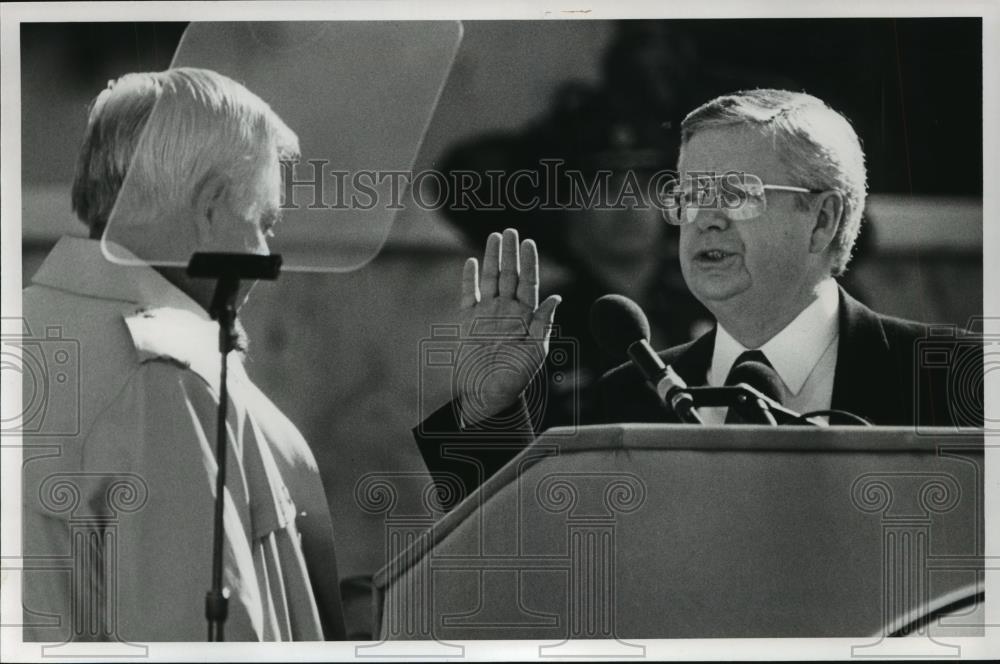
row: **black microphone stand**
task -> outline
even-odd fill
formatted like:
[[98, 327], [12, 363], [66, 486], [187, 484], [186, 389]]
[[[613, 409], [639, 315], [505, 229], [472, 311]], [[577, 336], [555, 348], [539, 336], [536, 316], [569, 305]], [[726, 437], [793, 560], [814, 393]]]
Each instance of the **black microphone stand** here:
[[212, 319], [219, 322], [220, 375], [216, 451], [217, 470], [214, 517], [211, 589], [207, 592], [205, 602], [205, 615], [208, 622], [208, 641], [224, 641], [224, 625], [228, 612], [228, 589], [223, 587], [224, 501], [226, 474], [228, 385], [227, 359], [236, 342], [236, 301], [242, 279], [262, 280], [276, 280], [279, 274], [282, 260], [280, 255], [260, 255], [214, 252], [196, 252], [187, 266], [187, 275], [194, 278], [211, 278], [217, 280], [209, 312]]
[[683, 388], [696, 407], [727, 407], [736, 409], [739, 414], [750, 423], [759, 423], [774, 426], [781, 424], [815, 425], [815, 423], [805, 419], [802, 415], [768, 399], [760, 391], [742, 383], [737, 385], [718, 387], [699, 387]]

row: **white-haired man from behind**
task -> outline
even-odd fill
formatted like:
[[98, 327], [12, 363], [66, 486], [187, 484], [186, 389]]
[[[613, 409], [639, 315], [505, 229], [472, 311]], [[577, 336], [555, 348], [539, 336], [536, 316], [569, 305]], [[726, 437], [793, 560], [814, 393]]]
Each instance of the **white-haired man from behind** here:
[[[194, 251], [268, 252], [267, 238], [278, 218], [281, 186], [280, 160], [298, 154], [298, 138], [266, 103], [235, 81], [212, 71], [189, 68], [127, 75], [109, 84], [92, 105], [72, 193], [73, 209], [89, 229], [90, 239], [62, 237], [22, 294], [28, 330], [57, 330], [61, 338], [78, 343], [79, 388], [45, 405], [51, 413], [75, 413], [75, 427], [40, 434], [25, 441], [50, 447], [25, 448], [23, 550], [25, 559], [65, 559], [65, 566], [24, 572], [25, 641], [108, 640], [137, 641], [203, 641], [207, 635], [204, 602], [211, 580], [216, 418], [219, 368], [218, 328], [207, 312], [215, 284], [187, 277], [182, 267], [152, 267], [164, 261], [183, 266]], [[330, 514], [316, 462], [300, 432], [248, 378], [238, 353], [229, 354], [229, 441], [223, 584], [231, 590], [225, 640], [315, 640], [345, 638]], [[101, 238], [110, 220], [114, 241], [102, 253]], [[38, 615], [58, 616], [58, 621], [36, 619]]]

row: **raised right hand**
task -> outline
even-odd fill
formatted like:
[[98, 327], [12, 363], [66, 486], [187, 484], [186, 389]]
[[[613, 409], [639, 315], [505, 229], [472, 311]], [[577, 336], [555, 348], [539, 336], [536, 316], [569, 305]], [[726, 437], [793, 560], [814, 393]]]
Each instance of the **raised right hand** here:
[[476, 258], [469, 258], [464, 264], [459, 319], [464, 344], [458, 360], [456, 387], [466, 425], [482, 422], [513, 404], [543, 364], [549, 348], [549, 338], [556, 308], [562, 299], [557, 295], [548, 296], [539, 306], [538, 252], [534, 242], [530, 239], [519, 242], [517, 230], [507, 228], [502, 234], [492, 233], [487, 240], [481, 272]]

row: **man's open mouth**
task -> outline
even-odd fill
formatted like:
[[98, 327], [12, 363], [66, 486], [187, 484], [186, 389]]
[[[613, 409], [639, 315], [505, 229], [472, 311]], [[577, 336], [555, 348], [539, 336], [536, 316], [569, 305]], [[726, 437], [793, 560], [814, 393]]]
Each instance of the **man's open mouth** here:
[[716, 263], [721, 262], [737, 254], [719, 249], [700, 250], [696, 255], [697, 260], [710, 263]]

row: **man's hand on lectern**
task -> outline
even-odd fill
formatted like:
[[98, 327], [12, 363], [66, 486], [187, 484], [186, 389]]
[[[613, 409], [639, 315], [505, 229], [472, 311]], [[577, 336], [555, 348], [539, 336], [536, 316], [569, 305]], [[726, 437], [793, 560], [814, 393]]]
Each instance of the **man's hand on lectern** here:
[[517, 230], [507, 228], [502, 234], [492, 233], [487, 240], [481, 274], [477, 259], [470, 257], [464, 264], [459, 319], [463, 341], [455, 377], [464, 423], [468, 425], [479, 423], [513, 405], [542, 365], [548, 352], [550, 334], [556, 308], [561, 299], [558, 295], [549, 296], [539, 306], [538, 252], [532, 239], [519, 242]]

